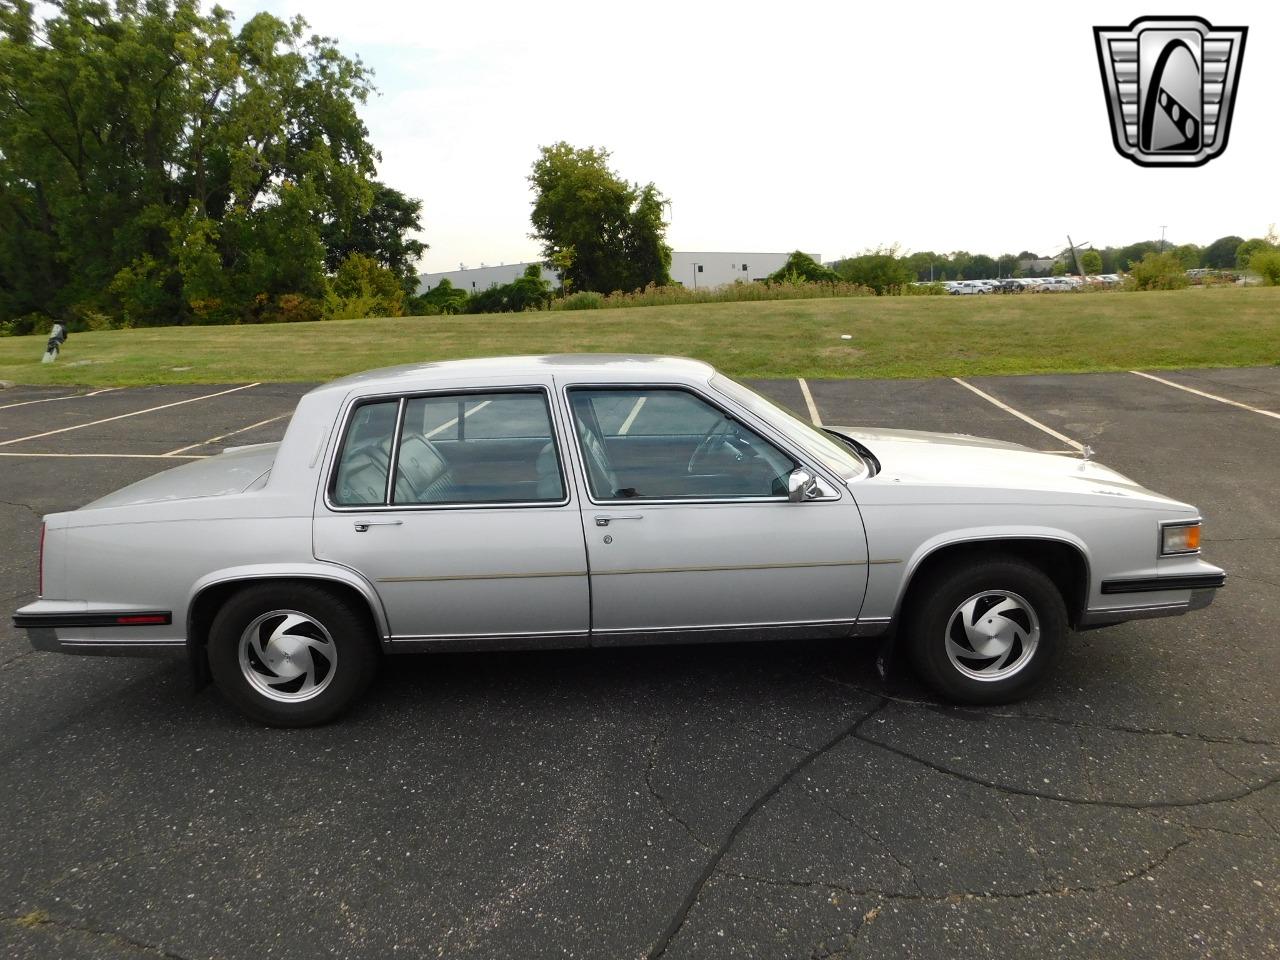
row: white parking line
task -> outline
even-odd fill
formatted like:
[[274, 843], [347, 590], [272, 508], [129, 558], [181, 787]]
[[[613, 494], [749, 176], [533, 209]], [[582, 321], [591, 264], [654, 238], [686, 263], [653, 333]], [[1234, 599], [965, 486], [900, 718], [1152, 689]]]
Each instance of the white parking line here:
[[1004, 403], [998, 399], [973, 385], [958, 377], [952, 377], [953, 381], [988, 401], [999, 408], [1073, 448], [1077, 452], [1084, 451], [1084, 445]]
[[162, 455], [168, 457], [175, 457], [195, 448], [211, 444], [225, 439], [280, 420], [291, 416], [291, 412], [274, 417], [269, 418], [236, 430], [176, 449]]
[[0, 446], [6, 446], [26, 441], [68, 432], [162, 410], [199, 401], [210, 399], [243, 390], [258, 386], [259, 382], [244, 385], [210, 394], [191, 398], [98, 420], [4, 441], [0, 441]]
[[619, 434], [624, 435], [628, 433], [638, 414], [643, 407], [647, 399], [647, 396], [640, 396], [636, 401], [627, 417], [624, 421], [619, 429]]
[[1210, 399], [1268, 417], [1280, 419], [1280, 413], [1255, 407], [1217, 395], [1209, 393], [1190, 387], [1153, 375], [1132, 369], [1132, 374], [1149, 379], [1186, 392]]
[[[423, 436], [427, 439], [430, 439], [447, 429], [458, 424], [458, 418], [455, 417], [450, 420], [433, 429], [428, 433]], [[467, 418], [483, 409], [494, 401], [489, 400], [485, 400], [474, 407], [464, 412], [463, 417]]]
[[76, 393], [25, 401], [17, 402], [0, 406], [0, 410], [2, 410], [34, 404], [46, 403], [61, 400], [75, 399], [92, 397], [119, 389], [120, 388], [104, 388], [86, 393]]
[[7, 452], [0, 452], [0, 457], [11, 458], [64, 458], [87, 459], [177, 459], [188, 460], [209, 458], [209, 455], [136, 454], [66, 453], [22, 452]]
[[806, 380], [803, 378], [797, 378], [811, 421], [816, 427], [823, 427], [822, 421]]

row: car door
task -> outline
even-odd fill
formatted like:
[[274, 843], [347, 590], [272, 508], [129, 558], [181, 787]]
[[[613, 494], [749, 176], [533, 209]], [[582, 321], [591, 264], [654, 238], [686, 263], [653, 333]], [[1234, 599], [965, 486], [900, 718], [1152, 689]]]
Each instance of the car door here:
[[356, 569], [372, 583], [385, 606], [394, 642], [403, 645], [505, 645], [520, 638], [557, 645], [587, 644], [589, 621], [588, 579], [581, 517], [564, 466], [546, 387], [530, 386], [363, 399], [351, 404], [314, 521], [315, 556]]
[[565, 392], [580, 473], [590, 498], [582, 503], [591, 576], [592, 640], [594, 644], [654, 642], [689, 632], [717, 639], [811, 634], [848, 635], [859, 611], [867, 579], [866, 542], [857, 508], [848, 492], [830, 478], [822, 480], [819, 497], [803, 503], [787, 500], [787, 477], [796, 466], [813, 467], [696, 390], [666, 386], [569, 386]]

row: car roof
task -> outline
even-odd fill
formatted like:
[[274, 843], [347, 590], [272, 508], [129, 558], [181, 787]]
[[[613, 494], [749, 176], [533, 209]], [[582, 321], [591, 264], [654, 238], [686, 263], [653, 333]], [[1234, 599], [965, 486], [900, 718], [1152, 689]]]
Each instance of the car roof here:
[[594, 382], [706, 382], [716, 373], [710, 364], [688, 358], [651, 355], [598, 353], [493, 357], [427, 362], [375, 369], [341, 378], [316, 388], [316, 392], [357, 390], [362, 393], [430, 388], [434, 384], [472, 380], [489, 383], [508, 379], [513, 383], [552, 376]]

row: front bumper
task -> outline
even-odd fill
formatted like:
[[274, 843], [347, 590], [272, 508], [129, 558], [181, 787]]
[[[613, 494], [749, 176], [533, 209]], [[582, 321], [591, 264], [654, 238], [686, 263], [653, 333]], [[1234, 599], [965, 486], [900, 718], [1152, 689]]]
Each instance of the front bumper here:
[[1226, 582], [1226, 572], [1200, 560], [1194, 573], [1136, 578], [1121, 578], [1102, 580], [1099, 592], [1115, 604], [1102, 607], [1090, 608], [1080, 618], [1076, 628], [1081, 630], [1113, 625], [1131, 620], [1176, 616], [1207, 607], [1212, 603], [1216, 593]]

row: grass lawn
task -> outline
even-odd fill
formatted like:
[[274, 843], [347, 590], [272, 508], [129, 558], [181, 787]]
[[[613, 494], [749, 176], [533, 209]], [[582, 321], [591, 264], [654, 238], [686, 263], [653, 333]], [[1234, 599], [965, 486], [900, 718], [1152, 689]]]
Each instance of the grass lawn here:
[[322, 381], [359, 370], [407, 362], [492, 355], [575, 352], [663, 353], [703, 358], [731, 375], [745, 377], [890, 378], [1280, 364], [1280, 288], [1192, 288], [1165, 292], [863, 298], [705, 304], [604, 310], [341, 321], [283, 325], [156, 328], [74, 334], [57, 364], [40, 364], [46, 335], [0, 339], [0, 379], [32, 384], [132, 385], [181, 382]]

